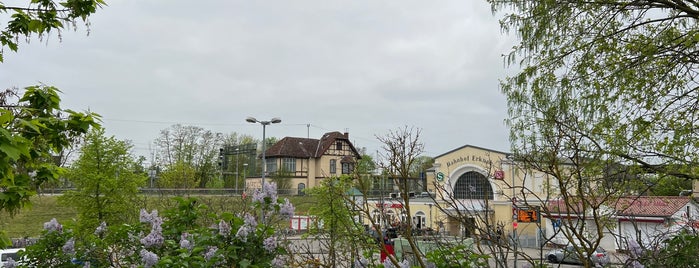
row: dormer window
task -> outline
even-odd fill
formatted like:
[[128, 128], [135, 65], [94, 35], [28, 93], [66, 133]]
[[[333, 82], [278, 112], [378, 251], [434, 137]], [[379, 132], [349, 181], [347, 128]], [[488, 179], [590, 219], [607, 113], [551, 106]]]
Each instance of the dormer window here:
[[342, 150], [342, 141], [337, 141], [336, 144], [336, 150]]

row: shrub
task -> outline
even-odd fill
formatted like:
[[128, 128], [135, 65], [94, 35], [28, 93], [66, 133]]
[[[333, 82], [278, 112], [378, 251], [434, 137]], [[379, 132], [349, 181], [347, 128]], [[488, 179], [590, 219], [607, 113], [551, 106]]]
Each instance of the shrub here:
[[205, 205], [198, 205], [195, 198], [175, 197], [178, 207], [167, 210], [160, 216], [156, 210], [149, 212], [141, 209], [140, 224], [131, 225], [109, 226], [102, 224], [91, 234], [76, 238], [70, 229], [65, 229], [55, 219], [45, 224], [41, 239], [35, 244], [28, 247], [24, 255], [27, 260], [25, 264], [31, 267], [211, 267], [225, 266], [234, 267], [282, 267], [286, 262], [287, 253], [278, 238], [274, 236], [275, 232], [272, 222], [292, 216], [294, 208], [287, 200], [278, 200], [276, 193], [276, 185], [270, 183], [261, 191], [255, 193], [251, 202], [254, 214], [248, 213], [237, 215], [226, 213], [211, 216], [216, 224], [209, 226], [200, 226], [201, 210], [205, 209]]

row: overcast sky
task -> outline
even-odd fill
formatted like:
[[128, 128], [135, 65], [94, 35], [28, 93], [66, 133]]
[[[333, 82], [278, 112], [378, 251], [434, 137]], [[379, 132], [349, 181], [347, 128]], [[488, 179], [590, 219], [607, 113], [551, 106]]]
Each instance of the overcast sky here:
[[348, 131], [357, 148], [366, 147], [370, 154], [381, 146], [374, 137], [407, 125], [421, 128], [427, 156], [435, 156], [467, 144], [509, 152], [508, 131], [505, 125], [506, 101], [498, 86], [499, 80], [512, 71], [504, 68], [502, 57], [511, 47], [512, 39], [501, 33], [497, 21], [501, 15], [493, 15], [485, 0], [425, 1], [242, 1], [110, 0], [108, 6], [91, 17], [90, 34], [82, 24], [77, 31], [65, 31], [60, 42], [56, 36], [22, 45], [18, 53], [5, 51], [5, 62], [0, 64], [0, 83], [2, 87], [23, 87], [40, 83], [56, 86], [61, 89], [64, 108], [93, 111], [101, 114], [108, 134], [133, 141], [136, 155], [148, 155], [149, 146], [162, 130], [174, 124], [194, 125], [217, 132], [249, 134], [261, 138], [263, 127], [244, 122], [247, 115], [263, 120], [280, 117], [283, 123], [267, 127], [267, 136], [281, 137], [288, 136], [317, 138], [329, 131]]

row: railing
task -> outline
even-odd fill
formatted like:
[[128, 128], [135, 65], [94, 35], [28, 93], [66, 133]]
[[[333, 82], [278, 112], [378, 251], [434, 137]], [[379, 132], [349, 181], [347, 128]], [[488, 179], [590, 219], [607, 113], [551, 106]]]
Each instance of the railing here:
[[[235, 196], [239, 196], [245, 193], [250, 194], [254, 192], [254, 189], [244, 190], [246, 189], [222, 188], [191, 188], [187, 189], [177, 188], [139, 188], [140, 193], [148, 195], [170, 195], [174, 196], [195, 195], [212, 195]], [[72, 190], [77, 190], [74, 188], [54, 188], [50, 189], [41, 189], [38, 194], [62, 194], [67, 191]], [[278, 195], [298, 195], [298, 189], [293, 188], [291, 189], [278, 189]]]

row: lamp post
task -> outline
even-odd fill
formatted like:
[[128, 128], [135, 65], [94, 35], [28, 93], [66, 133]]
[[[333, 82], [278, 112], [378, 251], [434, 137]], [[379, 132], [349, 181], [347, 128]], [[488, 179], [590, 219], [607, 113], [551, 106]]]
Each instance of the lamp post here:
[[238, 194], [238, 188], [239, 172], [238, 168], [239, 160], [238, 162], [239, 156], [239, 149], [237, 146], [235, 150], [236, 152], [236, 170], [235, 175], [236, 173], [235, 180], [235, 193]]
[[244, 163], [243, 166], [244, 166], [243, 171], [243, 177], [245, 181], [244, 187], [244, 191], [242, 192], [246, 192], [247, 190], [247, 182], [246, 178], [247, 178], [246, 174], [248, 166], [248, 163]]
[[261, 177], [261, 189], [264, 189], [265, 183], [265, 176], [267, 171], [266, 158], [266, 145], [265, 141], [266, 137], [266, 126], [272, 124], [281, 123], [281, 119], [276, 117], [275, 117], [268, 121], [260, 121], [253, 117], [247, 117], [245, 122], [252, 123], [260, 123], [263, 127], [262, 150], [262, 155], [263, 171]]

